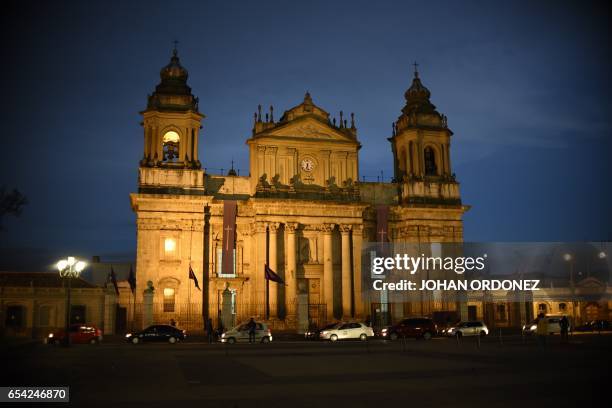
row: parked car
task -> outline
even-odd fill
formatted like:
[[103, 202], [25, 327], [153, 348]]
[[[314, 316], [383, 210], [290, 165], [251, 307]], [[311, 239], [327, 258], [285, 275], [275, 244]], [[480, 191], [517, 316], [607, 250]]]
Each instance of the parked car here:
[[[69, 326], [69, 338], [71, 343], [76, 344], [96, 344], [102, 341], [103, 337], [101, 330], [93, 326], [78, 324], [73, 324]], [[60, 329], [47, 335], [46, 342], [49, 344], [59, 344], [65, 340], [65, 329]]]
[[437, 334], [437, 327], [431, 318], [407, 318], [394, 325], [383, 328], [380, 335], [384, 338], [391, 340], [396, 340], [399, 338], [422, 338], [428, 340]]
[[465, 322], [461, 322], [447, 330], [445, 335], [453, 337], [456, 336], [460, 337], [467, 336], [485, 336], [489, 334], [489, 330], [487, 326], [481, 321], [469, 321]]
[[127, 333], [125, 336], [126, 341], [136, 344], [144, 342], [167, 342], [174, 344], [185, 339], [187, 336], [185, 330], [182, 330], [170, 325], [152, 325], [139, 332], [133, 333]]
[[[546, 315], [545, 317], [548, 321], [548, 330], [549, 334], [558, 334], [561, 332], [560, 321], [563, 315]], [[535, 334], [537, 330], [538, 317], [531, 322], [523, 326], [523, 333], [527, 335]], [[571, 330], [571, 321], [572, 320], [568, 319], [569, 326], [569, 330]]]
[[350, 322], [346, 323], [339, 323], [332, 327], [321, 331], [319, 335], [319, 339], [333, 341], [349, 339], [357, 339], [365, 341], [370, 337], [374, 337], [374, 332], [372, 328], [363, 323], [355, 322]]
[[612, 326], [610, 322], [606, 320], [594, 320], [575, 328], [576, 331], [586, 332], [599, 331], [608, 331], [612, 329]]
[[[221, 335], [221, 342], [231, 344], [238, 342], [249, 342], [249, 328], [248, 323], [244, 323], [230, 329]], [[256, 321], [255, 342], [267, 343], [271, 342], [273, 338], [271, 331], [265, 323], [257, 322]]]
[[325, 330], [329, 330], [332, 329], [339, 324], [339, 322], [336, 322], [326, 325], [321, 328], [315, 328], [311, 329], [305, 333], [305, 339], [308, 340], [319, 340], [320, 338], [320, 333]]

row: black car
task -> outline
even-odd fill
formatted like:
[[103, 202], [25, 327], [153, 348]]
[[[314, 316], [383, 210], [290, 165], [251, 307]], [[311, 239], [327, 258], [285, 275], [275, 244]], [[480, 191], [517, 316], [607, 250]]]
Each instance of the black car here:
[[308, 340], [319, 340], [319, 336], [322, 330], [328, 330], [334, 328], [337, 324], [338, 326], [339, 322], [334, 322], [336, 323], [331, 323], [321, 328], [318, 328], [314, 327], [308, 330], [305, 334], [305, 339]]
[[612, 329], [610, 322], [606, 320], [593, 320], [583, 325], [576, 327], [576, 331], [586, 332], [601, 331], [608, 331]]
[[136, 344], [143, 342], [168, 342], [173, 344], [186, 338], [186, 334], [185, 330], [181, 330], [173, 326], [167, 325], [152, 325], [139, 332], [125, 334], [126, 341]]

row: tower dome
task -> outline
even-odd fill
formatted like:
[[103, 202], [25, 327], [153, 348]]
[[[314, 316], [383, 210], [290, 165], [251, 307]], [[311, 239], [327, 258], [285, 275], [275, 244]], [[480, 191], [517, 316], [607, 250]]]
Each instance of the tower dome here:
[[178, 112], [193, 111], [198, 112], [198, 98], [192, 95], [191, 88], [187, 85], [188, 73], [187, 69], [181, 65], [176, 47], [172, 51], [172, 56], [169, 63], [160, 70], [160, 83], [156, 86], [155, 91], [148, 99], [147, 110], [177, 111]]
[[176, 80], [186, 82], [188, 77], [188, 72], [180, 63], [177, 49], [175, 48], [169, 64], [163, 67], [160, 72], [160, 77], [162, 81], [167, 80]]

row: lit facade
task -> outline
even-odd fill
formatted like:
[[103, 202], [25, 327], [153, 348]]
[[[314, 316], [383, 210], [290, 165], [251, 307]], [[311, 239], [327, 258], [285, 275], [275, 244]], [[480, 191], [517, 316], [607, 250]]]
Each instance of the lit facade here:
[[[131, 204], [137, 219], [136, 305], [145, 302], [144, 294], [147, 289], [155, 310], [153, 321], [186, 321], [191, 328], [202, 328], [202, 317], [211, 317], [214, 321], [231, 319], [225, 325], [253, 317], [267, 320], [277, 329], [296, 329], [308, 324], [343, 318], [365, 318], [375, 312], [380, 299], [364, 298], [362, 288], [361, 243], [382, 240], [422, 243], [426, 253], [430, 242], [462, 242], [462, 215], [469, 208], [461, 203], [459, 188], [450, 164], [451, 135], [446, 118], [431, 104], [429, 90], [423, 86], [416, 71], [411, 87], [405, 92], [406, 102], [389, 138], [395, 178], [392, 183], [360, 181], [359, 168], [360, 145], [353, 115], [342, 114], [336, 119], [316, 104], [308, 92], [299, 104], [276, 118], [272, 107], [264, 113], [260, 107], [255, 114], [252, 134], [245, 138], [250, 160], [248, 177], [232, 171], [222, 176], [207, 174], [199, 158], [201, 124], [205, 116], [199, 112], [199, 103], [187, 85], [187, 70], [180, 65], [176, 50], [170, 62], [161, 72], [161, 80], [143, 112], [144, 144], [142, 159], [139, 164], [138, 192], [131, 194]], [[222, 269], [224, 229], [233, 228], [233, 268], [229, 274]], [[224, 226], [224, 200], [237, 201], [235, 228]], [[388, 206], [388, 228], [380, 234], [376, 230], [376, 208], [381, 205]], [[285, 286], [266, 281], [264, 271], [266, 263], [285, 280]], [[194, 271], [202, 291], [197, 290], [189, 276], [189, 266]], [[441, 308], [462, 311], [457, 302], [442, 304]]]

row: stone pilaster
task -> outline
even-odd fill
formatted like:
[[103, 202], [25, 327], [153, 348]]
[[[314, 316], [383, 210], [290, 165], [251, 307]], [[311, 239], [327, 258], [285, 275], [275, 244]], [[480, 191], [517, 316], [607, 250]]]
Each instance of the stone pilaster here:
[[265, 274], [266, 252], [266, 224], [263, 222], [256, 222], [254, 225], [255, 247], [255, 263], [253, 270], [255, 275], [254, 277], [255, 295], [252, 301], [256, 303], [256, 311], [258, 316], [263, 317], [265, 314]]
[[354, 308], [355, 317], [364, 318], [364, 306], [362, 296], [362, 284], [361, 261], [362, 251], [363, 229], [363, 225], [354, 225], [352, 229], [353, 259], [353, 286]]
[[351, 270], [350, 247], [350, 237], [351, 225], [340, 225], [341, 241], [342, 269], [342, 316], [344, 320], [351, 317], [352, 294], [351, 281]]
[[285, 278], [286, 285], [285, 299], [286, 309], [288, 316], [293, 316], [296, 312], [297, 280], [296, 246], [296, 231], [298, 227], [298, 223], [285, 223], [285, 231], [287, 235], [286, 259]]
[[[269, 237], [269, 266], [274, 272], [278, 274], [277, 253], [277, 232], [279, 227], [279, 223], [268, 223]], [[278, 283], [271, 281], [268, 281], [269, 289], [270, 318], [274, 319], [278, 317]]]
[[323, 288], [323, 297], [325, 298], [327, 322], [334, 320], [334, 303], [333, 280], [333, 265], [332, 242], [332, 233], [334, 224], [324, 224], [320, 227], [323, 234], [323, 265], [324, 263], [323, 279], [324, 283]]

